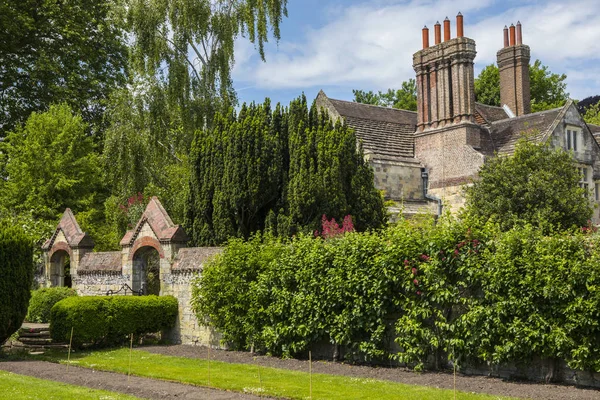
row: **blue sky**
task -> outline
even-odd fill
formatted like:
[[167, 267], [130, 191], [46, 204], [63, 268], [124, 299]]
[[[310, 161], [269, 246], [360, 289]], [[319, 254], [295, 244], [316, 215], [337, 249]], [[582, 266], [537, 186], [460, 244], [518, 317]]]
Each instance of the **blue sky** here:
[[266, 62], [261, 61], [253, 45], [241, 37], [236, 44], [236, 62], [233, 73], [234, 84], [241, 102], [262, 101], [267, 97], [287, 105], [289, 101], [304, 92], [311, 101], [321, 88], [332, 98], [352, 100], [352, 89], [379, 90], [399, 87], [403, 81], [413, 78], [412, 54], [421, 48], [421, 29], [425, 24], [433, 31], [433, 25], [447, 16], [452, 20], [452, 37], [455, 36], [455, 16], [460, 11], [464, 16], [465, 36], [475, 39], [478, 53], [474, 63], [476, 76], [484, 66], [495, 62], [495, 55], [503, 43], [502, 28], [520, 20], [523, 26], [523, 42], [531, 47], [532, 61], [539, 58], [553, 73], [567, 73], [568, 90], [572, 98], [579, 99], [600, 93], [600, 0], [507, 0], [503, 1], [485, 0], [289, 0], [288, 9], [289, 17], [282, 21], [280, 43], [271, 40], [266, 49]]

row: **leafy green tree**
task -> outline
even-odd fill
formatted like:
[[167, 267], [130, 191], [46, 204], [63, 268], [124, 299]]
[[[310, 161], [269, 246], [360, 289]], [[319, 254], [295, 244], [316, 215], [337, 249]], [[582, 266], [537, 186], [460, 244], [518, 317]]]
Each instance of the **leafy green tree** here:
[[19, 329], [26, 315], [30, 297], [30, 293], [33, 277], [33, 247], [30, 238], [19, 228], [1, 224], [0, 234], [0, 344], [4, 343], [11, 335]]
[[[104, 151], [102, 158], [106, 180], [113, 198], [105, 205], [108, 220], [114, 220], [114, 214], [120, 214], [119, 205], [125, 205], [127, 199], [140, 193], [150, 196], [155, 195], [159, 197], [173, 219], [178, 222], [183, 222], [185, 192], [189, 175], [188, 158], [190, 143], [183, 131], [178, 118], [172, 116], [169, 111], [161, 107], [166, 105], [161, 91], [139, 92], [135, 95], [129, 90], [120, 90], [113, 93], [106, 115], [109, 125], [105, 133]], [[120, 227], [114, 235], [124, 235]], [[146, 104], [152, 104], [153, 108], [147, 109]], [[114, 226], [123, 227], [121, 223]]]
[[410, 79], [402, 83], [401, 89], [388, 89], [387, 92], [383, 92], [379, 91], [377, 94], [372, 91], [367, 92], [362, 90], [353, 90], [354, 97], [354, 101], [360, 103], [376, 105], [406, 110], [415, 111], [417, 110], [417, 96], [416, 83], [415, 79]]
[[94, 147], [91, 137], [86, 134], [87, 125], [80, 116], [74, 115], [68, 105], [52, 105], [46, 113], [32, 113], [24, 125], [9, 133], [2, 145], [2, 151], [6, 156], [6, 176], [0, 182], [0, 202], [3, 208], [17, 214], [30, 213], [32, 217], [44, 220], [56, 220], [68, 206], [76, 212], [88, 210], [101, 205], [102, 185], [99, 156], [93, 151]]
[[[536, 112], [561, 107], [569, 99], [569, 94], [566, 90], [566, 74], [556, 74], [551, 72], [546, 65], [542, 65], [541, 60], [536, 60], [530, 67], [531, 111]], [[492, 64], [483, 69], [479, 76], [475, 80], [475, 90], [477, 102], [494, 106], [501, 106], [500, 101], [500, 97], [499, 72], [498, 67]]]
[[476, 101], [483, 104], [497, 106], [501, 106], [500, 95], [500, 82], [499, 69], [494, 63], [484, 68], [474, 82], [475, 87]]
[[382, 105], [380, 93], [376, 93], [372, 91], [367, 91], [354, 89], [352, 90], [354, 97], [354, 102], [365, 104], [376, 105], [380, 106]]
[[565, 229], [575, 226], [585, 226], [592, 213], [587, 192], [578, 185], [581, 177], [573, 162], [572, 155], [562, 149], [553, 149], [547, 144], [537, 144], [523, 138], [518, 141], [513, 156], [496, 156], [484, 164], [479, 173], [479, 179], [466, 189], [466, 197], [465, 214], [486, 221], [491, 220], [497, 222], [505, 230], [522, 223], [530, 223], [546, 232], [555, 229]]
[[600, 103], [596, 103], [589, 106], [588, 106], [584, 115], [584, 119], [586, 123], [597, 125], [600, 125]]
[[124, 34], [115, 11], [115, 0], [58, 1], [54, 0], [10, 0], [0, 2], [0, 83], [0, 138], [26, 120], [32, 112], [45, 112], [52, 103], [66, 102], [83, 117], [93, 130], [98, 131], [101, 126], [106, 97], [114, 88], [124, 84], [127, 61], [127, 51]]
[[176, 0], [161, 0], [150, 2], [143, 0], [133, 0], [128, 4], [126, 19], [128, 28], [132, 36], [132, 69], [138, 76], [147, 78], [146, 83], [164, 92], [166, 101], [171, 111], [180, 115], [184, 130], [190, 133], [211, 123], [215, 110], [224, 109], [236, 103], [230, 72], [234, 62], [234, 43], [240, 36], [244, 36], [257, 45], [260, 56], [264, 59], [264, 45], [268, 39], [270, 30], [277, 41], [280, 36], [280, 23], [287, 14], [286, 5], [288, 0], [200, 0], [196, 1]]

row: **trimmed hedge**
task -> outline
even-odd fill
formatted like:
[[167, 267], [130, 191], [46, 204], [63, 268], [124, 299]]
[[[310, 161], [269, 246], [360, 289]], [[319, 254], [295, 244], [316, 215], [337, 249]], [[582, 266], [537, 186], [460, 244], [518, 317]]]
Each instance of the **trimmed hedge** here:
[[26, 321], [40, 323], [47, 323], [50, 319], [50, 310], [56, 303], [68, 297], [77, 296], [77, 293], [74, 289], [66, 287], [54, 287], [50, 288], [43, 288], [33, 291], [32, 291], [27, 314]]
[[383, 361], [388, 357], [418, 369], [427, 367], [444, 368], [450, 359], [458, 365], [527, 364], [537, 359], [567, 362], [572, 369], [600, 372], [600, 234], [589, 228], [547, 234], [532, 225], [519, 226], [503, 233], [497, 225], [478, 226], [467, 221], [444, 217], [435, 221], [429, 218], [405, 220], [376, 233], [351, 233], [328, 239], [299, 235], [289, 241], [257, 236], [250, 241], [231, 240], [223, 253], [207, 264], [193, 286], [192, 304], [198, 318], [219, 330], [231, 349], [253, 349], [267, 353], [297, 356], [328, 343], [333, 344], [331, 351], [350, 359]]
[[152, 296], [129, 297], [121, 296], [94, 296], [70, 297], [60, 301], [51, 309], [50, 326], [51, 335], [54, 340], [66, 342], [70, 340], [71, 328], [73, 328], [73, 346], [77, 347], [84, 343], [101, 344], [117, 344], [126, 341], [129, 334], [139, 335], [147, 333], [157, 332], [174, 327], [178, 311], [178, 301], [172, 296]]
[[21, 229], [12, 227], [0, 229], [0, 344], [4, 343], [11, 335], [19, 329], [27, 312], [33, 275], [33, 249], [32, 242]]

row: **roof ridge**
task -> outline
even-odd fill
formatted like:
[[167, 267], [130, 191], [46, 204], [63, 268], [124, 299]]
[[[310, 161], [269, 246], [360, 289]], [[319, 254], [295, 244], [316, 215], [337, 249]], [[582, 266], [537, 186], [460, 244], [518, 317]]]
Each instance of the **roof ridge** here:
[[363, 103], [352, 101], [337, 99], [332, 98], [328, 97], [329, 100], [332, 100], [346, 103], [358, 105], [363, 106], [367, 106], [381, 109], [397, 111], [412, 113], [417, 114], [417, 112], [415, 111], [408, 110], [391, 107], [375, 105], [366, 103]]
[[522, 115], [510, 118], [507, 118], [491, 122], [492, 125], [507, 121], [514, 121], [521, 120], [525, 119], [529, 117], [541, 115], [541, 114], [546, 113], [558, 111], [562, 110], [567, 104], [568, 102], [566, 104], [560, 107], [555, 108], [536, 112]]
[[492, 108], [499, 109], [503, 109], [503, 107], [499, 106], [495, 106], [482, 103], [476, 102], [475, 103], [476, 106], [480, 106]]

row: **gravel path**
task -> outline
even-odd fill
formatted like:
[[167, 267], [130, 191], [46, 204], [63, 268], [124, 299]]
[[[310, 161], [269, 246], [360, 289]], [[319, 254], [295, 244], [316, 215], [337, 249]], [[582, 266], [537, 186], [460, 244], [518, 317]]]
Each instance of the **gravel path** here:
[[29, 376], [97, 389], [101, 389], [128, 394], [147, 399], [166, 400], [196, 399], [217, 400], [247, 400], [260, 399], [260, 397], [233, 392], [223, 391], [171, 382], [131, 376], [129, 382], [126, 375], [70, 366], [67, 373], [65, 365], [40, 361], [12, 361], [10, 362], [0, 362], [0, 369], [18, 374]]
[[[458, 375], [456, 381], [457, 391], [483, 393], [527, 399], [552, 400], [600, 400], [600, 390], [579, 388], [565, 385], [543, 384], [527, 382], [505, 381], [501, 379], [481, 376], [472, 376]], [[313, 372], [393, 381], [408, 384], [448, 389], [453, 389], [453, 375], [449, 373], [417, 373], [400, 368], [393, 368], [358, 366], [339, 363], [316, 361], [313, 365]], [[211, 359], [234, 363], [259, 364], [263, 366], [308, 372], [308, 360], [282, 359], [274, 357], [252, 355], [248, 352], [243, 352], [216, 350], [211, 349]], [[202, 359], [207, 357], [207, 348], [202, 346], [174, 345], [176, 346], [162, 346], [142, 347], [138, 349], [154, 353], [168, 355]]]

